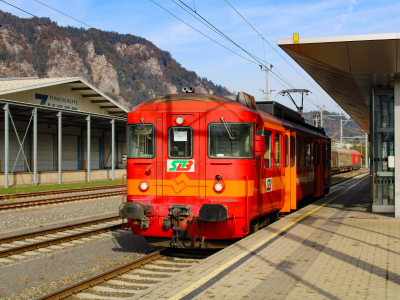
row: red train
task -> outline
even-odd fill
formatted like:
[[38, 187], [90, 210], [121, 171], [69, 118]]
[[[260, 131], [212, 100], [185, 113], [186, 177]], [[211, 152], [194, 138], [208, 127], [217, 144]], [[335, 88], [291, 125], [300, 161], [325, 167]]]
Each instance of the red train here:
[[224, 97], [206, 94], [186, 93], [156, 97], [137, 106], [127, 115], [127, 198], [120, 208], [120, 217], [126, 219], [134, 235], [143, 235], [150, 244], [175, 247], [196, 247], [211, 248], [224, 246], [266, 225], [270, 214], [289, 212], [296, 209], [298, 201], [311, 197], [320, 197], [329, 191], [331, 181], [330, 140], [322, 130], [305, 123], [298, 113], [274, 102], [255, 102], [253, 97], [242, 92], [235, 96]]

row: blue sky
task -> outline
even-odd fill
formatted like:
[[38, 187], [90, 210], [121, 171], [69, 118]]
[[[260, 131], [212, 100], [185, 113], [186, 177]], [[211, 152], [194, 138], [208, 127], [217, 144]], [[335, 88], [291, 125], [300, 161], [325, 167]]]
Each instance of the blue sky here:
[[[257, 0], [251, 1], [227, 0], [290, 64], [290, 65], [272, 48], [262, 41], [261, 37], [223, 0], [181, 0], [191, 8], [195, 7], [197, 12], [247, 51], [267, 61], [296, 88], [308, 88], [313, 94], [308, 98], [318, 105], [325, 105], [328, 110], [342, 112], [314, 81], [275, 44], [277, 39], [292, 37], [293, 33], [298, 32], [301, 37], [312, 37], [400, 32], [400, 2], [391, 0], [367, 1], [355, 0], [302, 1], [285, 0], [277, 1]], [[232, 91], [244, 91], [255, 96], [257, 101], [264, 97], [259, 89], [264, 89], [264, 72], [260, 72], [260, 67], [230, 52], [206, 38], [163, 10], [150, 0], [116, 0], [112, 1], [98, 0], [79, 0], [57, 1], [44, 0], [40, 1], [95, 27], [104, 30], [133, 34], [146, 38], [162, 49], [170, 52], [183, 67], [226, 87]], [[186, 22], [230, 49], [248, 58], [244, 52], [200, 23], [170, 0], [153, 0]], [[63, 26], [69, 25], [80, 27], [85, 26], [32, 0], [10, 0], [10, 3], [40, 17], [49, 17]], [[275, 97], [277, 92], [289, 86], [269, 76], [269, 89], [273, 91], [270, 98], [290, 107], [295, 108], [286, 97]], [[27, 18], [31, 16], [4, 3], [0, 3], [0, 9]], [[313, 110], [317, 108], [306, 100], [305, 110]]]

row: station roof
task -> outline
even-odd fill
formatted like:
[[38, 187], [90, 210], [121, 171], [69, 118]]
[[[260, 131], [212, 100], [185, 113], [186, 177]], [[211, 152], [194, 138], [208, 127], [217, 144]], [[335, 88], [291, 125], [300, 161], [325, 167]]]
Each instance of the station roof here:
[[294, 44], [292, 39], [278, 39], [277, 44], [309, 74], [325, 91], [331, 97], [369, 134], [370, 128], [370, 106], [373, 86], [382, 89], [393, 89], [395, 73], [400, 73], [400, 33], [391, 33], [389, 34], [374, 34], [364, 35], [300, 38], [298, 44]]
[[103, 93], [83, 79], [78, 77], [65, 77], [63, 78], [45, 78], [41, 79], [35, 78], [6, 78], [0, 79], [0, 99], [2, 94], [3, 95], [26, 91], [60, 85], [64, 85], [70, 88], [74, 92], [78, 93], [85, 99], [90, 100], [92, 105], [99, 106], [99, 108], [106, 110], [108, 115], [122, 116], [126, 117], [126, 113], [130, 111], [121, 105], [110, 97]]

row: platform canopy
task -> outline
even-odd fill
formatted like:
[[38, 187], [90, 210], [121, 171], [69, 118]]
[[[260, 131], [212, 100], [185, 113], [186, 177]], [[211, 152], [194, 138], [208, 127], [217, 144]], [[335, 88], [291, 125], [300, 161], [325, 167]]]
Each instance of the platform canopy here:
[[121, 116], [125, 117], [129, 110], [110, 97], [103, 93], [83, 79], [78, 77], [66, 77], [62, 78], [45, 78], [41, 79], [35, 78], [10, 78], [0, 79], [0, 99], [14, 100], [18, 102], [23, 102], [43, 106], [70, 110], [104, 115]]
[[298, 44], [294, 44], [292, 39], [278, 39], [277, 44], [309, 74], [324, 90], [330, 96], [367, 132], [370, 133], [370, 105], [372, 94], [372, 87], [394, 89], [394, 76], [400, 73], [400, 32], [391, 34], [377, 34], [308, 38], [300, 38]]

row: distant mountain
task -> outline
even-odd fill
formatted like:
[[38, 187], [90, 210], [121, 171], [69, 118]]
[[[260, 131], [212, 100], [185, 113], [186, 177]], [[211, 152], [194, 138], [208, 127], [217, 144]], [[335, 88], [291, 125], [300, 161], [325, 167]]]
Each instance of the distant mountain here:
[[[340, 141], [340, 120], [347, 119], [344, 117], [329, 117], [329, 119], [324, 117], [323, 126], [328, 135], [334, 140]], [[364, 136], [365, 133], [358, 124], [353, 121], [350, 121], [343, 125], [343, 137]], [[313, 115], [321, 112], [319, 111], [312, 111], [304, 113], [306, 122], [313, 125]], [[323, 116], [332, 115], [340, 115], [339, 113], [331, 112], [327, 111], [323, 111]], [[351, 139], [345, 139], [350, 143]]]
[[50, 77], [71, 77], [80, 76], [123, 105], [128, 107], [132, 107], [152, 97], [165, 94], [179, 93], [182, 86], [194, 86], [196, 92], [223, 95], [231, 95], [227, 89], [214, 83], [206, 78], [200, 78], [195, 72], [187, 70], [174, 60], [169, 52], [159, 49], [152, 43], [144, 38], [128, 34], [122, 34], [92, 29], [59, 26], [48, 18], [39, 18], [23, 19], [6, 12], [0, 11], [0, 72], [0, 77], [13, 77], [36, 76], [41, 78]]

